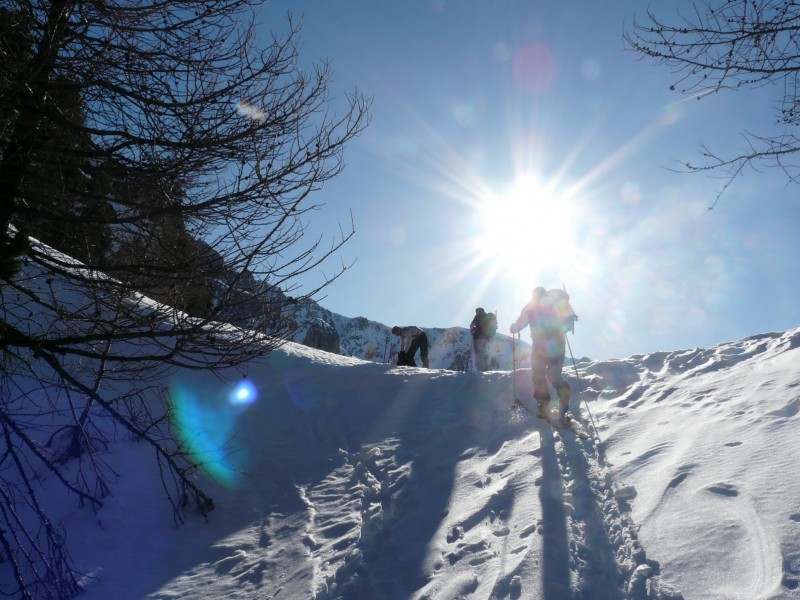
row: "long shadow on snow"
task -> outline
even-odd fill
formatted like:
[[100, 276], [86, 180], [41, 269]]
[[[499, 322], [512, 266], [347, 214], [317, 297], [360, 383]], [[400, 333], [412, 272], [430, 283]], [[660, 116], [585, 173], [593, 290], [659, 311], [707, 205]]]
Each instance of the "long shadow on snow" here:
[[567, 518], [563, 503], [564, 486], [562, 480], [552, 428], [545, 424], [539, 426], [541, 445], [541, 461], [543, 476], [540, 492], [540, 502], [542, 510], [543, 532], [543, 578], [544, 600], [560, 600], [569, 598], [570, 583], [569, 552], [567, 529]]
[[603, 497], [602, 480], [592, 478], [592, 467], [588, 460], [587, 453], [592, 453], [591, 441], [583, 441], [572, 433], [566, 432], [560, 437], [564, 448], [560, 454], [562, 475], [570, 480], [571, 498], [574, 509], [572, 517], [573, 530], [580, 532], [581, 543], [577, 550], [575, 559], [581, 580], [581, 594], [576, 597], [588, 600], [620, 600], [625, 596], [623, 589], [626, 585], [616, 560], [617, 552], [610, 540], [607, 519], [612, 518], [603, 512], [602, 507], [607, 500]]
[[[212, 519], [224, 518], [230, 533], [257, 526], [264, 531], [258, 548], [252, 550], [252, 568], [265, 561], [274, 566], [253, 574], [247, 585], [257, 590], [279, 584], [285, 591], [318, 600], [403, 599], [411, 597], [434, 577], [436, 567], [425, 561], [450, 506], [457, 465], [469, 454], [497, 451], [506, 437], [518, 435], [520, 430], [497, 423], [496, 415], [508, 410], [509, 395], [507, 374], [473, 376], [449, 372], [398, 369], [387, 365], [366, 364], [350, 367], [302, 364], [298, 372], [301, 378], [292, 380], [290, 369], [282, 371], [278, 354], [263, 379], [265, 383], [282, 374], [288, 384], [272, 384], [270, 401], [253, 410], [240, 432], [249, 448], [262, 456], [250, 467], [260, 482], [235, 493], [251, 493], [253, 510], [263, 516], [254, 523], [252, 514], [212, 514]], [[544, 551], [545, 600], [568, 598], [570, 582], [569, 518], [564, 512], [562, 470], [551, 430], [546, 426], [542, 432]], [[606, 568], [614, 560], [600, 530], [587, 533], [589, 567]], [[581, 451], [565, 443], [566, 463], [579, 486], [589, 481], [587, 466], [575, 458]], [[201, 526], [197, 532], [199, 546], [217, 545], [221, 540], [204, 539]], [[229, 560], [236, 550], [221, 544], [219, 559]], [[291, 569], [287, 580], [276, 579], [286, 568]], [[188, 554], [186, 568], [198, 563]], [[438, 560], [461, 560], [443, 556]], [[168, 580], [178, 574], [164, 574]]]
[[[362, 535], [358, 542], [359, 565], [340, 566], [334, 586], [316, 596], [316, 600], [383, 598], [402, 599], [410, 597], [426, 585], [435, 575], [426, 560], [432, 542], [448, 512], [455, 482], [456, 467], [467, 454], [496, 451], [512, 430], [498, 426], [495, 416], [498, 406], [508, 411], [509, 397], [506, 390], [494, 404], [488, 397], [502, 387], [482, 377], [442, 371], [405, 371], [386, 368], [386, 379], [369, 391], [375, 402], [329, 406], [344, 429], [334, 433], [326, 424], [334, 419], [324, 417], [324, 408], [316, 417], [322, 420], [320, 435], [341, 447], [345, 454], [363, 456], [370, 450], [388, 446], [393, 455], [395, 469], [401, 465], [412, 465], [402, 482], [387, 480], [388, 469], [373, 469], [373, 474], [389, 492], [382, 500], [383, 506], [379, 531], [372, 530], [369, 536]], [[440, 560], [460, 560], [458, 555]]]

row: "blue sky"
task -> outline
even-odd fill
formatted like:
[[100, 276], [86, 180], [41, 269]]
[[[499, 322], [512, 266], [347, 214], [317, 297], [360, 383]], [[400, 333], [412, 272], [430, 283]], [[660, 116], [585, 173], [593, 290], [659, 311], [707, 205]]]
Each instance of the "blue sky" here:
[[[682, 163], [700, 160], [701, 142], [724, 154], [742, 148], [741, 131], [769, 132], [778, 88], [688, 99], [668, 89], [675, 77], [667, 67], [657, 66], [624, 49], [622, 35], [635, 16], [644, 18], [648, 2], [629, 0], [611, 3], [503, 0], [342, 1], [280, 0], [268, 3], [260, 16], [264, 33], [281, 28], [287, 11], [303, 19], [301, 61], [306, 68], [322, 59], [331, 61], [333, 99], [356, 88], [373, 99], [371, 125], [345, 149], [346, 170], [314, 197], [325, 206], [313, 215], [308, 234], [331, 237], [354, 216], [357, 236], [340, 253], [344, 263], [356, 262], [347, 274], [327, 288], [322, 306], [348, 317], [363, 316], [389, 325], [468, 326], [477, 305], [498, 312], [500, 330], [506, 332], [535, 286], [567, 287], [580, 320], [570, 341], [575, 355], [602, 358], [712, 345], [758, 333], [788, 329], [800, 323], [797, 225], [800, 215], [795, 189], [775, 170], [749, 171], [728, 190], [712, 213], [707, 211], [723, 181], [708, 175], [673, 172]], [[655, 6], [657, 15], [673, 20], [684, 1]], [[317, 285], [322, 272], [299, 283]]]

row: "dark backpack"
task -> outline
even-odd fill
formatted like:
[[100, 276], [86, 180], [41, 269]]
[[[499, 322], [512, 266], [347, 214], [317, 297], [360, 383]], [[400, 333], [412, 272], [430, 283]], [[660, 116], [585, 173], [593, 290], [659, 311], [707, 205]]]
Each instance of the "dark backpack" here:
[[497, 331], [497, 319], [495, 313], [487, 313], [483, 319], [482, 328], [485, 334], [488, 338], [494, 337]]
[[417, 367], [416, 363], [413, 357], [404, 351], [400, 350], [398, 354], [398, 359], [397, 366], [406, 366]]

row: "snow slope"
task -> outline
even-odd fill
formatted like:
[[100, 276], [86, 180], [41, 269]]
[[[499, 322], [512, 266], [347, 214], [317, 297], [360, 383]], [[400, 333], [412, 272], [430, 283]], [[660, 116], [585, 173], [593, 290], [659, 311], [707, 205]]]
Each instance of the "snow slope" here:
[[[151, 449], [120, 434], [106, 450], [108, 463], [119, 475], [97, 513], [65, 494], [63, 485], [44, 474], [32, 482], [52, 520], [65, 529], [74, 566], [81, 572], [84, 600], [193, 599], [500, 599], [668, 599], [739, 600], [800, 599], [800, 435], [800, 330], [760, 335], [708, 349], [662, 352], [618, 360], [582, 361], [568, 368], [574, 411], [593, 435], [585, 440], [509, 407], [515, 397], [529, 403], [531, 388], [527, 358], [513, 369], [483, 373], [401, 367], [332, 354], [291, 343], [243, 367], [220, 373], [186, 370], [154, 383], [152, 402], [160, 402], [159, 389], [168, 389], [175, 429], [204, 469], [199, 479], [216, 503], [207, 522], [196, 515], [177, 528]], [[30, 285], [45, 283], [62, 306], [81, 306], [81, 293], [32, 273]], [[14, 597], [14, 583], [8, 562], [0, 562], [0, 595]], [[19, 411], [29, 398], [3, 398], [3, 407]], [[22, 317], [27, 327], [47, 327], [44, 317]], [[29, 389], [21, 376], [5, 391]], [[37, 452], [57, 452], [43, 443]], [[18, 306], [6, 297], [7, 311]]]
[[[711, 599], [800, 598], [799, 416], [799, 331], [760, 336], [704, 350], [670, 352], [583, 364], [578, 379], [571, 373], [572, 390], [588, 404], [597, 435], [585, 441], [508, 408], [514, 393], [523, 400], [530, 396], [530, 371], [471, 373], [406, 368], [366, 362], [290, 344], [221, 382], [209, 373], [182, 373], [171, 382], [174, 395], [188, 403], [184, 411], [209, 412], [214, 418], [194, 421], [229, 426], [230, 475], [206, 482], [217, 504], [207, 524], [199, 517], [176, 529], [150, 454], [141, 444], [122, 440], [108, 450], [122, 475], [106, 505], [95, 515], [69, 498], [53, 497], [69, 537], [73, 561], [83, 573], [84, 600], [159, 598], [310, 598], [317, 599], [664, 598]], [[228, 404], [230, 389], [245, 376], [259, 393], [252, 405]], [[11, 578], [0, 564], [0, 592]]]
[[600, 433], [607, 442], [607, 456], [614, 465], [613, 478], [634, 486], [639, 493], [631, 505], [642, 545], [660, 562], [665, 579], [675, 583], [687, 598], [749, 599], [764, 598], [800, 598], [800, 436], [798, 432], [800, 405], [800, 329], [784, 333], [765, 334], [703, 350], [655, 354], [628, 360], [640, 377], [622, 393], [601, 394], [595, 409], [600, 416]]

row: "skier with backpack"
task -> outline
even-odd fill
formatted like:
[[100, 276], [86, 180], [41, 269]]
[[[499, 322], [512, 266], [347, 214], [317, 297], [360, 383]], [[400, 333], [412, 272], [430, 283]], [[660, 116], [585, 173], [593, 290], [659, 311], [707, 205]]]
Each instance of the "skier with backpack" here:
[[475, 367], [477, 371], [486, 371], [488, 368], [488, 346], [490, 341], [495, 334], [497, 329], [497, 321], [495, 313], [486, 313], [482, 306], [475, 309], [475, 316], [470, 325], [470, 330], [473, 341], [473, 354], [475, 361]]
[[565, 291], [557, 289], [547, 291], [542, 287], [538, 287], [533, 290], [532, 299], [522, 310], [520, 315], [510, 328], [511, 333], [515, 334], [529, 324], [532, 340], [531, 362], [534, 398], [537, 404], [537, 417], [548, 418], [550, 395], [548, 382], [554, 387], [559, 400], [559, 418], [557, 425], [567, 427], [570, 423], [569, 407], [571, 393], [569, 385], [562, 375], [566, 350], [565, 332], [574, 331], [574, 322], [578, 319], [569, 302], [569, 296]]

